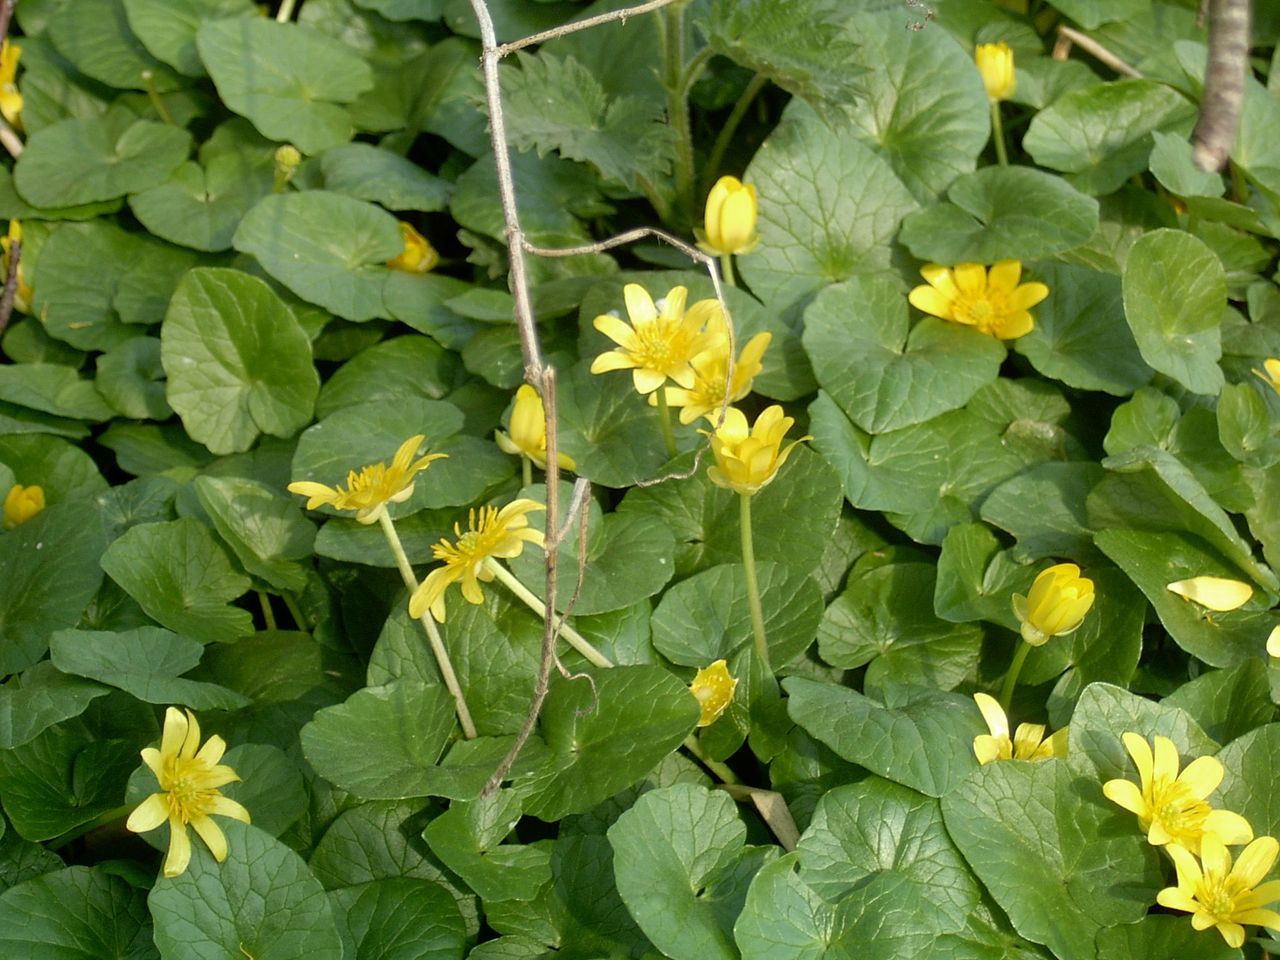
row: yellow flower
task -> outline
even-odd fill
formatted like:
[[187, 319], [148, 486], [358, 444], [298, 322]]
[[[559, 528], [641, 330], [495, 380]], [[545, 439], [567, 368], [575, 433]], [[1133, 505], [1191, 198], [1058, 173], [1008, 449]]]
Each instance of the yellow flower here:
[[690, 685], [690, 691], [697, 699], [702, 711], [696, 726], [703, 727], [711, 725], [720, 717], [732, 700], [738, 681], [729, 674], [726, 661], [722, 658], [699, 670]]
[[974, 737], [973, 749], [981, 766], [997, 760], [1025, 760], [1034, 761], [1066, 756], [1068, 731], [1065, 727], [1046, 739], [1044, 725], [1024, 723], [1019, 725], [1014, 736], [1010, 738], [1007, 716], [995, 698], [983, 693], [976, 693], [975, 699], [991, 734]]
[[793, 440], [784, 449], [781, 445], [784, 436], [794, 423], [794, 419], [785, 416], [780, 405], [772, 405], [764, 410], [749, 430], [745, 414], [736, 408], [729, 408], [723, 424], [715, 431], [700, 431], [711, 438], [711, 446], [716, 462], [708, 471], [709, 478], [717, 485], [745, 495], [753, 495], [772, 481], [798, 443], [813, 438], [806, 436]]
[[16, 84], [16, 75], [22, 48], [6, 38], [0, 46], [0, 114], [12, 126], [18, 130], [22, 129], [21, 113], [23, 105], [23, 97]]
[[16, 483], [5, 496], [3, 504], [3, 520], [5, 529], [11, 529], [31, 519], [45, 508], [44, 492], [39, 485], [25, 486]]
[[1244, 818], [1230, 811], [1212, 809], [1206, 799], [1220, 784], [1225, 771], [1218, 760], [1208, 756], [1195, 759], [1179, 774], [1179, 755], [1170, 738], [1159, 736], [1154, 737], [1154, 753], [1143, 736], [1126, 731], [1123, 741], [1138, 770], [1141, 787], [1125, 779], [1113, 779], [1104, 784], [1103, 791], [1107, 798], [1138, 816], [1140, 826], [1152, 845], [1178, 844], [1198, 855], [1203, 837], [1214, 835], [1227, 844], [1247, 843], [1253, 838], [1252, 828]]
[[1001, 101], [1010, 99], [1016, 90], [1016, 78], [1013, 52], [1004, 41], [996, 43], [981, 44], [976, 47], [975, 60], [982, 77], [990, 101]]
[[439, 263], [439, 255], [427, 239], [410, 224], [400, 220], [399, 225], [404, 245], [403, 252], [385, 264], [390, 268], [411, 273], [427, 273]]
[[1253, 589], [1249, 584], [1237, 580], [1210, 576], [1200, 576], [1167, 584], [1166, 589], [1184, 598], [1216, 612], [1225, 612], [1234, 610], [1245, 604], [1252, 597]]
[[624, 286], [624, 298], [631, 325], [610, 314], [597, 316], [593, 323], [596, 329], [614, 341], [620, 348], [597, 355], [590, 369], [593, 374], [632, 368], [635, 389], [646, 396], [662, 386], [669, 377], [686, 390], [693, 388], [697, 379], [690, 361], [712, 343], [712, 335], [704, 330], [707, 309], [698, 304], [686, 314], [687, 289], [681, 285], [673, 288], [658, 307], [644, 288], [634, 283]]
[[1264, 371], [1253, 368], [1251, 372], [1259, 378], [1279, 394], [1280, 394], [1280, 359], [1269, 358], [1264, 361]]
[[[713, 338], [712, 343], [691, 361], [695, 377], [693, 388], [663, 387], [669, 406], [680, 408], [680, 423], [689, 424], [705, 415], [714, 425], [725, 397], [731, 348], [727, 321], [718, 301], [705, 299], [690, 309], [690, 314], [706, 303], [709, 317], [706, 328]], [[771, 341], [771, 333], [763, 332], [752, 337], [743, 348], [735, 365], [727, 402], [734, 403], [750, 393], [754, 379], [763, 369], [762, 358]], [[656, 392], [650, 395], [649, 404], [656, 407], [659, 398]]]
[[431, 571], [410, 598], [409, 608], [411, 616], [418, 619], [429, 610], [436, 621], [443, 623], [445, 619], [445, 592], [452, 583], [460, 581], [464, 599], [473, 604], [483, 603], [483, 594], [478, 583], [492, 581], [495, 575], [486, 568], [486, 561], [492, 558], [510, 559], [521, 555], [526, 541], [542, 547], [544, 540], [542, 532], [529, 527], [528, 512], [546, 509], [543, 505], [528, 499], [518, 499], [500, 509], [491, 506], [470, 510], [468, 531], [463, 532], [458, 524], [454, 525], [456, 543], [443, 538], [432, 547], [434, 559], [444, 561], [444, 566]]
[[[510, 435], [497, 430], [495, 438], [497, 444], [505, 453], [526, 456], [538, 467], [545, 469], [547, 444], [546, 431], [546, 417], [543, 402], [537, 390], [525, 383], [518, 389], [510, 420]], [[561, 470], [576, 470], [576, 462], [561, 451], [557, 459]]]
[[155, 829], [167, 820], [170, 827], [169, 849], [163, 865], [163, 876], [175, 877], [186, 871], [191, 855], [191, 843], [186, 830], [189, 824], [220, 863], [227, 856], [227, 843], [221, 828], [211, 819], [211, 815], [227, 816], [245, 823], [250, 823], [249, 813], [241, 804], [220, 794], [217, 788], [240, 779], [232, 768], [219, 764], [227, 746], [220, 736], [213, 736], [200, 748], [200, 729], [194, 714], [169, 707], [166, 712], [160, 749], [146, 748], [141, 751], [142, 760], [156, 776], [161, 791], [151, 795], [132, 812], [126, 824], [130, 831], [141, 833]]
[[1177, 885], [1162, 889], [1157, 895], [1157, 902], [1162, 906], [1191, 913], [1192, 926], [1200, 932], [1215, 926], [1231, 948], [1240, 948], [1244, 941], [1244, 924], [1259, 924], [1280, 930], [1280, 914], [1266, 906], [1280, 898], [1280, 880], [1262, 881], [1274, 864], [1280, 845], [1270, 836], [1259, 837], [1245, 848], [1233, 866], [1231, 857], [1222, 840], [1213, 834], [1205, 834], [1200, 860], [1180, 845], [1170, 844], [1167, 849], [1176, 867]]
[[1069, 634], [1078, 628], [1094, 603], [1094, 586], [1092, 581], [1080, 576], [1080, 568], [1070, 562], [1049, 567], [1037, 576], [1027, 597], [1015, 594], [1012, 599], [1013, 610], [1021, 625], [1021, 635], [1028, 644], [1035, 646], [1043, 645], [1050, 637]]
[[698, 245], [703, 251], [716, 256], [748, 253], [758, 244], [759, 237], [755, 230], [757, 217], [757, 195], [754, 185], [744, 184], [733, 176], [723, 176], [714, 184], [707, 198], [704, 216], [705, 231], [696, 231], [699, 241]]
[[[17, 275], [17, 284], [15, 292], [14, 306], [19, 312], [29, 314], [33, 297], [33, 290], [25, 278], [26, 266], [26, 248], [24, 244], [19, 260]], [[3, 279], [0, 283], [7, 281], [12, 247], [15, 242], [22, 243], [22, 228], [19, 220], [14, 219], [9, 222], [7, 236], [0, 238], [0, 248], [3, 252], [0, 256], [0, 265], [3, 269]]]
[[1035, 325], [1029, 309], [1047, 297], [1050, 288], [1039, 282], [1020, 284], [1021, 261], [1004, 259], [991, 266], [990, 273], [982, 264], [964, 263], [948, 268], [930, 262], [920, 269], [927, 284], [915, 287], [909, 294], [909, 302], [925, 313], [947, 320], [974, 327], [986, 334], [1002, 339], [1015, 339], [1031, 331]]
[[361, 468], [359, 473], [352, 471], [348, 474], [346, 491], [340, 485], [332, 488], [313, 481], [295, 481], [288, 485], [288, 491], [308, 497], [307, 510], [326, 504], [340, 510], [357, 510], [357, 521], [364, 524], [371, 524], [378, 521], [387, 504], [404, 502], [414, 493], [414, 475], [424, 470], [434, 461], [449, 456], [443, 453], [430, 454], [414, 461], [413, 457], [425, 439], [425, 435], [417, 435], [405, 441], [395, 453], [390, 468], [382, 462]]

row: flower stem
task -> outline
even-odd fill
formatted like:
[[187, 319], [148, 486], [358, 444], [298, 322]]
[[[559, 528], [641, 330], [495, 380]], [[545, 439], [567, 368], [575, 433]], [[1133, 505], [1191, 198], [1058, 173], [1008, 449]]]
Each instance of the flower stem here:
[[772, 672], [766, 637], [754, 556], [751, 514], [751, 496], [747, 494], [740, 494], [740, 523], [742, 552], [748, 596], [756, 652], [768, 673]]
[[765, 86], [767, 79], [761, 74], [756, 74], [748, 84], [730, 112], [719, 132], [707, 158], [702, 179], [702, 194], [706, 194], [717, 177], [725, 154], [739, 125], [754, 99]]
[[694, 155], [685, 77], [685, 47], [684, 0], [677, 0], [661, 10], [662, 26], [659, 31], [664, 62], [663, 85], [667, 94], [668, 125], [676, 133], [674, 173], [676, 197], [676, 214], [682, 221], [692, 215], [694, 182]]
[[277, 625], [268, 595], [262, 591], [256, 591], [266, 627], [269, 630], [274, 631], [278, 629]]
[[292, 592], [286, 591], [282, 594], [282, 598], [293, 619], [297, 629], [304, 632], [309, 632], [305, 616], [297, 599]]
[[523, 486], [527, 488], [532, 485], [533, 480], [532, 467], [532, 463], [530, 459], [527, 455], [521, 454], [522, 466], [522, 480]]
[[147, 94], [152, 104], [162, 121], [169, 125], [176, 126], [176, 121], [162, 99], [155, 84], [153, 71], [148, 69], [142, 71], [141, 76]]
[[1007, 714], [1010, 706], [1013, 692], [1019, 675], [1031, 647], [1025, 640], [1020, 640], [1009, 668], [1004, 678], [999, 699], [1000, 704]]
[[[435, 622], [429, 611], [422, 615], [420, 622], [425, 632], [446, 686], [455, 701], [455, 708], [465, 739], [475, 739], [477, 732], [458, 680]], [[412, 594], [419, 586], [389, 514], [384, 507], [379, 515], [379, 521], [406, 586]]]
[[670, 420], [670, 412], [664, 387], [660, 387], [657, 391], [658, 414], [666, 452], [669, 459], [674, 459], [678, 453]]
[[80, 825], [65, 833], [46, 842], [49, 847], [54, 850], [60, 849], [76, 839], [101, 827], [122, 819], [130, 814], [137, 804], [126, 804], [109, 810], [90, 821]]
[[[485, 569], [490, 572], [519, 599], [541, 617], [547, 616], [546, 605], [510, 572], [490, 556], [484, 562]], [[607, 668], [615, 665], [588, 641], [562, 620], [559, 625], [560, 631], [572, 647], [595, 666]]]
[[281, 23], [288, 22], [292, 16], [298, 0], [282, 0], [276, 16], [276, 21]]
[[739, 779], [727, 765], [708, 756], [696, 736], [692, 734], [683, 741], [684, 748], [691, 754], [721, 781], [726, 784], [736, 784], [740, 783]]
[[992, 100], [990, 104], [991, 113], [992, 133], [999, 166], [1008, 166], [1009, 164], [1004, 135], [1000, 105], [1000, 101]]
[[732, 261], [732, 256], [726, 253], [720, 255], [719, 259], [723, 281], [728, 285], [736, 287], [735, 276]]

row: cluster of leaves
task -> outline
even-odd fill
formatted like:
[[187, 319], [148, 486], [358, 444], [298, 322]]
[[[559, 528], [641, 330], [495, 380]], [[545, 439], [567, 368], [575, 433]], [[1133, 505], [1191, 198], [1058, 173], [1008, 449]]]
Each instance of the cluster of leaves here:
[[[1278, 678], [1264, 651], [1280, 592], [1280, 396], [1250, 373], [1280, 353], [1280, 293], [1271, 277], [1280, 229], [1280, 72], [1255, 59], [1229, 178], [1197, 171], [1189, 155], [1206, 49], [1193, 0], [1019, 3], [699, 0], [544, 43], [500, 68], [522, 224], [534, 244], [576, 245], [641, 222], [690, 234], [700, 186], [733, 171], [759, 190], [761, 240], [727, 299], [739, 336], [773, 334], [755, 393], [806, 420], [812, 437], [751, 507], [773, 676], [752, 656], [737, 503], [705, 473], [652, 485], [670, 466], [654, 416], [623, 375], [591, 376], [590, 360], [610, 345], [590, 321], [621, 306], [624, 283], [711, 297], [708, 278], [656, 246], [533, 262], [533, 299], [545, 354], [559, 370], [559, 443], [596, 488], [584, 545], [565, 544], [562, 570], [586, 561], [573, 624], [619, 666], [553, 682], [536, 731], [502, 791], [478, 796], [526, 717], [539, 664], [541, 622], [495, 588], [478, 607], [455, 600], [442, 630], [481, 736], [464, 740], [381, 533], [326, 508], [310, 516], [284, 490], [292, 479], [335, 483], [422, 432], [442, 459], [390, 513], [418, 570], [469, 506], [542, 494], [491, 441], [523, 373], [471, 6], [464, 0], [302, 0], [294, 22], [277, 22], [248, 0], [22, 0], [17, 7], [26, 149], [0, 172], [0, 217], [21, 219], [33, 315], [12, 321], [0, 344], [0, 490], [39, 484], [48, 506], [0, 540], [0, 953], [16, 956], [375, 958], [673, 957], [677, 960], [804, 960], [825, 955], [1158, 960], [1243, 957], [1183, 918], [1148, 912], [1170, 868], [1100, 784], [1132, 773], [1120, 734], [1168, 735], [1185, 757], [1217, 754], [1227, 773], [1214, 802], [1246, 815], [1258, 834], [1280, 832]], [[170, 703], [196, 709], [243, 780], [223, 789], [252, 812], [252, 826], [224, 820], [231, 853], [220, 865], [200, 846], [181, 877], [154, 879], [159, 856], [123, 830], [123, 816], [156, 787], [138, 759]], [[1012, 717], [1071, 727], [1067, 759], [978, 766], [971, 741], [985, 730], [970, 693], [996, 685], [1018, 641], [1010, 600], [1054, 559], [1077, 561], [1097, 587], [1085, 626], [1030, 653]], [[1011, 344], [909, 310], [920, 264], [1016, 259], [1051, 290], [1030, 333]], [[686, 685], [697, 669], [723, 657], [740, 683], [728, 713], [698, 734], [700, 752], [784, 799], [803, 835], [791, 853], [679, 748], [699, 717]], [[993, 165], [988, 104], [972, 47], [1000, 39], [1016, 51], [1018, 93], [1004, 109], [1015, 165]], [[500, 41], [623, 5], [491, 0]], [[1048, 31], [1071, 22], [1143, 74], [1119, 81], [1091, 58], [1050, 59]], [[1208, 616], [1165, 585], [1208, 574], [1254, 586], [1242, 609]], [[445, 255], [433, 274], [387, 269], [403, 246], [398, 220], [411, 220]], [[1254, 44], [1265, 53], [1280, 39], [1280, 17], [1259, 9]], [[280, 143], [306, 157], [288, 186], [276, 172]], [[543, 562], [529, 550], [511, 567], [537, 585]], [[702, 439], [691, 426], [677, 434], [685, 468]], [[716, 133], [730, 116], [747, 118], [724, 152]], [[730, 109], [763, 86], [758, 112]]]

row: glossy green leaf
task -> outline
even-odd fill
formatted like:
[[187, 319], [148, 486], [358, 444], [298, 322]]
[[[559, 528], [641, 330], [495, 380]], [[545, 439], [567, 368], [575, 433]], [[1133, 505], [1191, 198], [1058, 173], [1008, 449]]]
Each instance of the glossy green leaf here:
[[7, 750], [27, 742], [54, 724], [81, 714], [92, 701], [109, 693], [106, 688], [94, 682], [62, 673], [47, 662], [40, 662], [0, 686], [0, 749]]
[[346, 888], [329, 893], [339, 931], [355, 952], [343, 956], [366, 957], [383, 957], [396, 960], [462, 960], [467, 942], [467, 931], [454, 898], [446, 888], [428, 881], [403, 878], [392, 878], [362, 886]]
[[1271, 835], [1280, 828], [1280, 803], [1270, 785], [1280, 766], [1280, 725], [1267, 722], [1230, 743], [1217, 754], [1226, 774], [1218, 795], [1221, 805], [1244, 816], [1254, 828], [1256, 836]]
[[486, 901], [531, 900], [550, 879], [550, 844], [545, 842], [525, 843], [502, 843], [520, 817], [521, 796], [515, 791], [497, 791], [489, 796], [451, 805], [450, 809], [429, 824], [423, 835], [433, 852], [438, 856]]
[[80, 378], [74, 368], [55, 363], [24, 363], [0, 366], [0, 400], [64, 417], [100, 422], [111, 418], [112, 411], [92, 382]]
[[135, 419], [166, 420], [174, 413], [165, 398], [164, 372], [161, 359], [161, 341], [155, 337], [134, 337], [97, 358], [95, 384], [102, 397], [120, 414]]
[[167, 179], [132, 194], [129, 199], [130, 207], [143, 225], [155, 235], [174, 243], [204, 251], [219, 251], [229, 249], [236, 230], [246, 213], [261, 199], [271, 193], [271, 172], [242, 154], [229, 152], [215, 155], [204, 163], [186, 162], [175, 168]]
[[156, 89], [164, 93], [176, 89], [181, 79], [164, 65], [151, 56], [129, 26], [124, 0], [103, 0], [88, 7], [73, 10], [64, 4], [50, 12], [48, 24], [49, 36], [58, 51], [81, 72], [94, 80], [120, 89], [141, 91], [146, 89], [143, 73], [149, 71]]
[[157, 956], [152, 940], [152, 923], [147, 911], [145, 893], [101, 867], [74, 866], [31, 879], [0, 894], [0, 947], [8, 956], [30, 958], [112, 957], [121, 960], [151, 960]]
[[131, 30], [146, 47], [149, 53], [184, 75], [192, 77], [205, 76], [205, 70], [196, 48], [196, 32], [203, 21], [232, 17], [256, 16], [257, 12], [250, 0], [122, 0]]
[[303, 518], [300, 505], [292, 498], [259, 482], [235, 477], [201, 476], [194, 481], [195, 492], [223, 541], [229, 545], [246, 571], [280, 590], [300, 591], [305, 588], [308, 568], [302, 564], [313, 552], [315, 528]]
[[397, 154], [365, 143], [350, 143], [326, 149], [318, 158], [325, 190], [380, 204], [391, 211], [439, 211], [447, 205], [451, 189], [447, 181], [428, 173], [410, 160]]

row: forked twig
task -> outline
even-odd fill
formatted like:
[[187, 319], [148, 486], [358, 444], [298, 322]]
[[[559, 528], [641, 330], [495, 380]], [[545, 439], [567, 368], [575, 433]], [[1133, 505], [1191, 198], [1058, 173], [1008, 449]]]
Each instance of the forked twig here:
[[1102, 44], [1083, 33], [1065, 25], [1058, 26], [1059, 38], [1052, 52], [1053, 59], [1066, 60], [1073, 43], [1116, 72], [1134, 78], [1141, 78], [1143, 74], [1106, 48]]
[[593, 27], [620, 20], [624, 25], [628, 18], [656, 10], [668, 5], [676, 0], [649, 0], [647, 2], [634, 6], [601, 14], [566, 24], [499, 46], [496, 51], [498, 57], [503, 58], [515, 51]]

